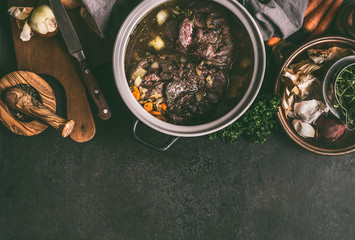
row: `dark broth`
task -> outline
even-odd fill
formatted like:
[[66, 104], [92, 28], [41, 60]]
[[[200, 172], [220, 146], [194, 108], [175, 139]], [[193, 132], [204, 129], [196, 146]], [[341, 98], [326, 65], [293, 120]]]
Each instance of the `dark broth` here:
[[[183, 125], [194, 125], [209, 122], [225, 114], [235, 107], [244, 95], [249, 85], [252, 74], [254, 61], [251, 40], [247, 31], [240, 21], [232, 12], [221, 5], [212, 1], [205, 1], [214, 5], [221, 11], [228, 22], [231, 31], [234, 47], [234, 49], [231, 68], [227, 71], [228, 75], [228, 84], [223, 96], [217, 104], [213, 111], [208, 114], [204, 115], [203, 119]], [[179, 16], [175, 15], [169, 16], [172, 18], [181, 18], [181, 14], [186, 15], [193, 13], [193, 9], [189, 6], [200, 1], [176, 0], [161, 5], [154, 9], [143, 18], [132, 33], [129, 42], [125, 58], [125, 66], [126, 76], [130, 76], [140, 61], [148, 56], [157, 54], [154, 49], [148, 47], [148, 43], [158, 35], [164, 40], [163, 25], [159, 26], [156, 20], [156, 16], [159, 11], [163, 9], [173, 9], [180, 12]], [[176, 44], [169, 41], [165, 41], [165, 48], [158, 52], [162, 55], [176, 54]]]

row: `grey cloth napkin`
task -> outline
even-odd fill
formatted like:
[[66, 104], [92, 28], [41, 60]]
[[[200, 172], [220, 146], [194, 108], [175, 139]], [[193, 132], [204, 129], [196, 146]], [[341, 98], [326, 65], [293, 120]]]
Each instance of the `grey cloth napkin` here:
[[246, 1], [242, 1], [247, 9], [251, 14], [256, 21], [261, 31], [263, 39], [266, 40], [270, 39], [273, 36], [279, 37], [283, 39], [286, 38], [301, 28], [303, 21], [308, 2], [308, 0], [248, 0]]
[[111, 15], [114, 4], [115, 4], [116, 0], [82, 0], [83, 3], [93, 19], [95, 23], [100, 34], [100, 37], [104, 37], [106, 32], [108, 23]]
[[[298, 30], [302, 25], [305, 12], [309, 0], [239, 0], [240, 3], [244, 5], [256, 21], [261, 31], [264, 40], [267, 40], [273, 36], [285, 38]], [[131, 10], [143, 0], [83, 0], [84, 4], [93, 18], [102, 36], [109, 36], [115, 38], [121, 25]]]

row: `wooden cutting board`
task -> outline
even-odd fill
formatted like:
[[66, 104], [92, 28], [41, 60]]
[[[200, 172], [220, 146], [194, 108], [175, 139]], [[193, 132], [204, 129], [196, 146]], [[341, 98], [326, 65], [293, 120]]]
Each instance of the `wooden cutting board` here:
[[[86, 90], [82, 82], [80, 72], [69, 53], [63, 39], [59, 32], [56, 36], [49, 38], [41, 38], [37, 36], [32, 37], [30, 41], [24, 42], [19, 38], [21, 31], [17, 26], [15, 19], [11, 17], [11, 22], [14, 46], [15, 50], [18, 67], [21, 70], [25, 70], [34, 72], [38, 74], [47, 74], [57, 79], [63, 86], [66, 92], [67, 98], [67, 114], [69, 119], [73, 119], [76, 123], [73, 131], [70, 136], [75, 142], [85, 142], [90, 140], [94, 137], [96, 130], [94, 121], [86, 93]], [[110, 51], [109, 47], [102, 49], [103, 45], [108, 46], [108, 44], [102, 44], [102, 40], [98, 38], [95, 34], [91, 32], [79, 15], [79, 9], [75, 9], [68, 12], [73, 24], [76, 29], [89, 61], [94, 66], [110, 60]], [[8, 6], [38, 6], [38, 4], [47, 4], [47, 1], [29, 0], [8, 0]], [[87, 49], [91, 49], [91, 51], [86, 51]], [[99, 78], [97, 80], [100, 85]], [[95, 61], [90, 61], [92, 59]]]

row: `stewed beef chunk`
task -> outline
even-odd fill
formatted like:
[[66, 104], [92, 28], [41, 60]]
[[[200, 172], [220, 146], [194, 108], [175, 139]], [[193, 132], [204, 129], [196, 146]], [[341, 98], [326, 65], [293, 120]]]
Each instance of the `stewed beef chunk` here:
[[165, 92], [167, 101], [167, 105], [169, 110], [168, 117], [173, 123], [181, 123], [200, 118], [203, 115], [211, 111], [212, 109], [222, 96], [227, 83], [227, 79], [224, 71], [214, 67], [210, 67], [201, 65], [197, 65], [192, 63], [182, 64], [175, 74], [176, 78], [171, 82], [167, 84]]
[[229, 68], [232, 62], [233, 44], [231, 33], [227, 20], [224, 18], [222, 13], [211, 5], [202, 4], [199, 9], [195, 11], [192, 15], [186, 17], [181, 24], [177, 43], [178, 45], [178, 49], [183, 53], [188, 55], [193, 58], [205, 60], [207, 64], [224, 68]]
[[175, 56], [152, 56], [142, 60], [134, 70], [130, 80], [130, 86], [135, 85], [140, 90], [140, 97], [139, 101], [150, 101], [157, 104], [165, 103], [167, 107], [167, 111], [165, 112], [165, 116], [170, 122], [180, 124], [200, 119], [203, 115], [211, 111], [215, 105], [220, 99], [227, 85], [227, 77], [224, 70], [210, 65], [202, 65], [191, 62], [181, 62], [179, 58]]

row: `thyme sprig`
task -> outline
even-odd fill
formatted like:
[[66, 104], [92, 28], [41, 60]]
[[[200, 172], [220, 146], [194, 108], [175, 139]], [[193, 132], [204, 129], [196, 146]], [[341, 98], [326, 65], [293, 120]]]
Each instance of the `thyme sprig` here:
[[339, 109], [339, 110], [343, 115], [347, 117], [347, 120], [350, 125], [354, 125], [355, 121], [355, 65], [351, 65], [351, 66], [343, 70], [337, 79], [336, 88], [336, 93], [338, 100], [339, 104], [336, 104], [335, 107]]

